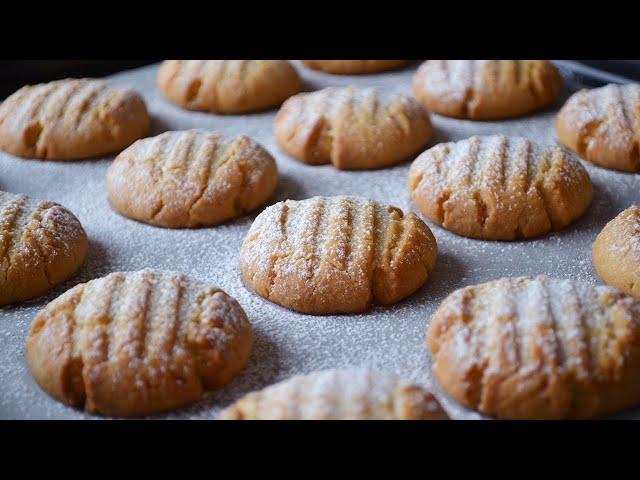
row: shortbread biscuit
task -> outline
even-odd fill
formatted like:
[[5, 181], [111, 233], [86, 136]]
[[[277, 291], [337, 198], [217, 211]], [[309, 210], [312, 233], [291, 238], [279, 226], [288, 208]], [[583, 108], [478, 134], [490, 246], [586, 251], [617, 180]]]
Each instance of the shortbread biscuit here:
[[606, 225], [593, 243], [592, 254], [593, 264], [600, 277], [608, 284], [636, 297], [640, 297], [640, 206], [634, 205], [623, 211]]
[[109, 168], [107, 175], [107, 186], [110, 202], [117, 211], [130, 218], [161, 227], [184, 228], [215, 225], [252, 210], [261, 205], [270, 197], [276, 188], [278, 175], [276, 163], [272, 156], [256, 142], [246, 136], [226, 137], [219, 134], [190, 130], [189, 131], [167, 132], [158, 136], [138, 141], [119, 155]]
[[375, 73], [400, 68], [406, 64], [408, 60], [301, 60], [305, 65], [310, 68], [333, 74], [360, 74]]
[[333, 163], [338, 169], [373, 169], [387, 167], [406, 160], [423, 148], [432, 136], [432, 128], [428, 113], [415, 101], [399, 94], [387, 94], [372, 88], [351, 87], [330, 87], [316, 92], [299, 94], [287, 100], [276, 117], [275, 134], [278, 144], [290, 155], [303, 162], [314, 165]]
[[76, 286], [46, 306], [33, 321], [26, 346], [26, 356], [34, 378], [44, 390], [58, 400], [74, 407], [83, 407], [90, 413], [118, 416], [140, 416], [176, 408], [199, 401], [206, 390], [218, 389], [238, 373], [246, 364], [252, 348], [252, 328], [244, 312], [236, 301], [220, 290], [181, 274], [150, 270], [116, 273]]
[[289, 62], [282, 60], [166, 60], [160, 67], [157, 79], [159, 89], [170, 101], [185, 109], [222, 114], [237, 114], [258, 111], [279, 106], [285, 99], [302, 91], [302, 82], [296, 70]]
[[398, 378], [391, 374], [358, 369], [347, 370], [327, 370], [294, 377], [256, 392], [247, 395], [222, 412], [218, 418], [225, 420], [441, 420], [449, 418], [432, 394], [423, 388]]
[[619, 85], [611, 84], [600, 88], [579, 91], [569, 98], [558, 114], [556, 124], [557, 132], [560, 142], [587, 160], [604, 167], [629, 172], [640, 172], [640, 84]]
[[430, 111], [446, 116], [478, 120], [502, 119], [527, 114], [553, 104], [560, 95], [562, 88], [562, 79], [558, 71], [549, 61], [539, 60], [429, 60], [420, 67], [413, 80], [413, 92], [417, 99]]
[[91, 79], [65, 79], [21, 88], [0, 104], [0, 148], [14, 155], [29, 158], [57, 160], [76, 160], [118, 152], [146, 134], [150, 125], [150, 120], [144, 100], [134, 90], [112, 87], [102, 81]]
[[413, 162], [409, 174], [409, 187], [412, 199], [422, 213], [436, 223], [457, 234], [469, 237], [496, 240], [511, 240], [538, 236], [565, 227], [584, 213], [592, 200], [592, 185], [588, 174], [579, 161], [559, 147], [541, 147], [524, 138], [497, 136], [474, 137], [461, 141], [440, 144], [426, 151]]
[[5, 305], [37, 297], [56, 285], [71, 277], [83, 263], [88, 247], [88, 241], [85, 231], [77, 218], [67, 209], [53, 202], [35, 200], [23, 195], [16, 195], [0, 191], [0, 305]]
[[314, 314], [363, 312], [374, 302], [385, 305], [397, 302], [411, 294], [423, 285], [433, 269], [437, 250], [436, 240], [428, 227], [412, 213], [405, 215], [400, 209], [357, 197], [315, 197], [300, 201], [287, 200], [268, 207], [256, 218], [242, 245], [240, 260], [245, 282], [260, 295], [273, 302], [295, 311]]
[[433, 357], [433, 371], [436, 379], [447, 393], [466, 406], [486, 414], [507, 419], [546, 419], [589, 418], [610, 414], [640, 403], [640, 302], [616, 289], [568, 280], [539, 277], [506, 278], [457, 290], [444, 301], [433, 317], [428, 332], [428, 345]]

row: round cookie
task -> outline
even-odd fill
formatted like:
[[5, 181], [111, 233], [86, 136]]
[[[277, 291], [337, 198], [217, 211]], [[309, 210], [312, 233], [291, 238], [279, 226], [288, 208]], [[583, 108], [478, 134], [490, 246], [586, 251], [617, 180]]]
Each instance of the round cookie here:
[[348, 370], [327, 370], [294, 377], [256, 392], [247, 395], [222, 412], [218, 418], [224, 420], [441, 420], [449, 418], [432, 394], [421, 387], [400, 379], [391, 374], [357, 369]]
[[74, 160], [110, 154], [121, 150], [146, 134], [150, 125], [150, 120], [144, 100], [134, 90], [112, 87], [102, 81], [91, 79], [66, 79], [48, 83], [22, 87], [0, 104], [0, 148], [11, 154], [22, 157], [55, 160]]
[[432, 128], [428, 113], [415, 101], [399, 94], [388, 94], [372, 88], [330, 87], [316, 92], [299, 94], [288, 99], [280, 109], [275, 122], [275, 136], [278, 143], [288, 154], [305, 163], [316, 165], [332, 163], [338, 169], [373, 169], [387, 167], [406, 160], [422, 149], [432, 136]]
[[478, 120], [495, 120], [519, 116], [539, 110], [552, 104], [560, 95], [562, 88], [562, 79], [558, 71], [549, 61], [541, 60], [429, 60], [419, 68], [413, 80], [413, 91], [416, 98], [429, 110], [435, 113], [451, 117]]
[[449, 395], [469, 408], [504, 419], [547, 419], [590, 418], [611, 414], [640, 403], [640, 302], [612, 287], [593, 286], [586, 283], [540, 277], [506, 278], [457, 290], [446, 298], [432, 318], [428, 331], [427, 342], [433, 358], [433, 372], [437, 381]]
[[237, 114], [258, 111], [278, 106], [286, 99], [302, 90], [302, 82], [296, 70], [289, 62], [282, 60], [165, 60], [159, 69], [157, 79], [159, 89], [170, 101], [185, 109], [222, 114]]
[[135, 416], [146, 415], [180, 407], [199, 401], [205, 391], [217, 389], [224, 385], [245, 366], [252, 348], [252, 331], [250, 323], [238, 302], [220, 290], [181, 274], [150, 270], [116, 273], [74, 287], [46, 306], [33, 321], [26, 345], [26, 357], [33, 376], [42, 389], [58, 400], [74, 407], [83, 407], [90, 413], [118, 416]]
[[606, 86], [590, 90], [582, 90], [572, 95], [567, 101], [558, 114], [556, 124], [557, 134], [561, 143], [575, 152], [583, 158], [604, 167], [629, 172], [640, 172], [640, 85], [636, 84], [621, 85], [611, 84]]
[[461, 236], [494, 240], [511, 240], [539, 236], [566, 226], [584, 213], [592, 200], [592, 185], [588, 174], [579, 161], [559, 147], [541, 147], [524, 138], [496, 136], [472, 137], [462, 141], [439, 144], [420, 155], [413, 163], [409, 172], [409, 188], [412, 199], [422, 213], [441, 226]]
[[381, 72], [396, 69], [405, 65], [408, 60], [301, 60], [309, 68], [333, 74], [364, 74]]
[[640, 297], [640, 206], [634, 205], [625, 210], [618, 215], [605, 226], [594, 242], [592, 250], [592, 258], [594, 267], [601, 278], [608, 284], [636, 297]]
[[155, 137], [138, 141], [119, 155], [108, 169], [106, 180], [110, 202], [117, 211], [128, 217], [157, 226], [173, 228], [184, 228], [215, 225], [250, 211], [263, 204], [275, 191], [278, 176], [276, 162], [269, 153], [248, 136], [226, 137], [219, 134], [191, 130], [164, 133]]
[[313, 314], [352, 313], [365, 311], [375, 302], [385, 305], [397, 302], [414, 292], [425, 283], [434, 266], [437, 249], [436, 240], [428, 227], [412, 213], [406, 215], [399, 209], [362, 198], [341, 196], [337, 197], [315, 197], [300, 201], [287, 200], [268, 207], [256, 218], [243, 243], [240, 255], [241, 267], [246, 284], [266, 299], [295, 311]]
[[77, 218], [67, 209], [53, 202], [35, 200], [23, 195], [16, 195], [0, 191], [0, 306], [22, 301], [37, 297], [69, 278], [77, 271], [84, 261], [88, 246], [88, 241], [85, 231]]

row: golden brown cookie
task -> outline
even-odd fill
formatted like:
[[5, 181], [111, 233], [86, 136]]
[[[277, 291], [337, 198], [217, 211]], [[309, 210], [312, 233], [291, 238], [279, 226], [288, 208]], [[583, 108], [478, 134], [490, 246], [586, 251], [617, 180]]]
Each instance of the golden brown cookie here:
[[562, 88], [562, 79], [558, 71], [549, 61], [543, 60], [429, 60], [420, 67], [413, 80], [413, 93], [425, 108], [435, 113], [452, 117], [479, 120], [492, 120], [519, 116], [539, 110], [552, 104], [560, 95]]
[[246, 136], [226, 137], [221, 134], [190, 130], [164, 133], [155, 137], [138, 141], [119, 155], [110, 167], [107, 174], [107, 186], [110, 202], [117, 211], [130, 218], [161, 227], [182, 228], [215, 225], [250, 211], [263, 204], [275, 190], [278, 176], [276, 163], [272, 156], [256, 142]]
[[399, 94], [388, 94], [372, 88], [330, 87], [316, 92], [299, 94], [287, 100], [280, 109], [275, 121], [275, 134], [277, 142], [288, 154], [305, 163], [316, 165], [332, 163], [338, 169], [373, 169], [387, 167], [406, 160], [420, 150], [431, 139], [432, 129], [428, 113], [415, 101]]
[[176, 408], [199, 401], [205, 391], [220, 388], [239, 372], [247, 362], [252, 348], [252, 328], [244, 312], [236, 301], [220, 290], [181, 274], [150, 270], [116, 273], [74, 287], [46, 306], [33, 321], [26, 346], [26, 356], [33, 376], [41, 388], [58, 400], [74, 407], [83, 407], [90, 413], [118, 416], [141, 416]]
[[593, 286], [585, 283], [539, 276], [535, 277], [506, 278], [457, 290], [446, 298], [433, 317], [429, 328], [427, 342], [433, 358], [433, 371], [436, 379], [447, 393], [466, 406], [486, 414], [507, 419], [546, 419], [589, 418], [610, 414], [640, 403], [640, 302], [611, 287]]
[[619, 85], [611, 84], [606, 86], [590, 90], [582, 90], [572, 95], [567, 101], [558, 114], [556, 124], [557, 132], [560, 142], [587, 160], [604, 167], [629, 172], [640, 172], [640, 84]]
[[398, 378], [392, 374], [356, 369], [347, 370], [326, 370], [303, 376], [297, 376], [245, 396], [221, 413], [218, 418], [224, 420], [443, 420], [449, 418], [433, 395], [423, 388]]
[[159, 69], [157, 80], [160, 91], [172, 102], [185, 109], [222, 114], [237, 114], [258, 111], [278, 106], [286, 99], [302, 90], [302, 82], [296, 70], [289, 62], [282, 60], [166, 60]]
[[260, 295], [273, 302], [295, 311], [313, 314], [352, 313], [366, 311], [374, 301], [385, 306], [397, 302], [414, 292], [424, 284], [433, 269], [437, 250], [436, 240], [428, 227], [412, 213], [406, 215], [399, 209], [358, 197], [341, 197], [315, 197], [300, 201], [287, 200], [268, 207], [256, 218], [242, 245], [240, 261], [245, 282]]
[[601, 278], [608, 284], [636, 297], [640, 297], [640, 206], [634, 205], [623, 211], [606, 225], [596, 239], [593, 245], [592, 252], [593, 265]]
[[23, 195], [16, 195], [0, 191], [0, 306], [26, 300], [39, 296], [58, 284], [71, 277], [83, 263], [88, 247], [88, 241], [85, 231], [77, 218], [67, 209], [53, 202], [35, 200]]
[[301, 60], [305, 65], [310, 68], [333, 74], [362, 74], [375, 73], [399, 68], [405, 65], [408, 60]]
[[467, 237], [497, 240], [511, 240], [538, 236], [565, 227], [584, 213], [592, 200], [592, 186], [588, 173], [576, 159], [559, 147], [541, 147], [524, 138], [496, 136], [474, 137], [461, 141], [440, 144], [426, 151], [415, 160], [409, 171], [409, 187], [412, 199], [422, 213], [434, 222], [455, 233]]
[[14, 155], [31, 158], [58, 160], [74, 160], [110, 154], [121, 150], [146, 134], [150, 124], [150, 119], [143, 99], [134, 90], [112, 87], [102, 81], [91, 79], [66, 79], [21, 88], [0, 104], [0, 148]]

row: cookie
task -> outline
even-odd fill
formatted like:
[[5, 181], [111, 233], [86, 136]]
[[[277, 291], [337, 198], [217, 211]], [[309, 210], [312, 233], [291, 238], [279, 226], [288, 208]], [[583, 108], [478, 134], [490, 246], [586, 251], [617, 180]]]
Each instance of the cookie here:
[[105, 155], [119, 151], [145, 135], [150, 125], [150, 120], [144, 100], [133, 90], [113, 87], [102, 81], [91, 79], [65, 79], [21, 88], [0, 104], [0, 149], [20, 157], [55, 160], [74, 160]]
[[561, 93], [562, 87], [562, 78], [557, 70], [549, 61], [539, 60], [429, 60], [419, 68], [413, 80], [413, 91], [415, 96], [425, 108], [434, 113], [451, 117], [478, 120], [494, 120], [520, 116], [542, 109], [554, 103]]
[[400, 68], [408, 62], [405, 60], [301, 60], [309, 68], [333, 74], [360, 74], [375, 73]]
[[398, 378], [392, 374], [356, 369], [348, 370], [327, 370], [294, 377], [256, 392], [247, 395], [222, 412], [218, 418], [225, 420], [440, 420], [449, 418], [432, 394], [423, 388]]
[[399, 94], [388, 94], [372, 88], [331, 87], [312, 93], [303, 93], [290, 98], [282, 106], [275, 120], [275, 136], [278, 143], [288, 154], [305, 163], [313, 165], [331, 164], [340, 169], [373, 169], [387, 167], [406, 160], [422, 149], [432, 136], [432, 128], [428, 113], [415, 101]]
[[258, 111], [278, 106], [286, 99], [302, 90], [302, 82], [296, 70], [289, 62], [281, 60], [166, 60], [160, 67], [157, 78], [158, 87], [168, 100], [185, 109], [221, 114], [237, 114]]
[[287, 200], [268, 207], [256, 218], [243, 243], [240, 256], [241, 268], [246, 284], [266, 299], [295, 311], [313, 314], [352, 313], [366, 311], [374, 301], [385, 306], [397, 302], [414, 292], [425, 283], [434, 266], [437, 249], [436, 240], [428, 227], [412, 213], [405, 215], [400, 209], [357, 197], [315, 197], [300, 201]]
[[272, 156], [256, 142], [246, 136], [226, 137], [221, 134], [190, 130], [165, 133], [155, 137], [138, 141], [120, 154], [108, 169], [106, 180], [109, 199], [113, 207], [124, 216], [156, 226], [174, 228], [184, 228], [215, 225], [250, 211], [263, 204], [275, 191], [278, 176], [276, 163]]
[[177, 408], [199, 401], [205, 391], [218, 389], [225, 384], [245, 366], [252, 348], [252, 329], [245, 313], [236, 301], [220, 290], [181, 274], [150, 270], [116, 273], [74, 287], [46, 306], [35, 318], [30, 330], [26, 346], [26, 357], [33, 376], [42, 389], [61, 402], [76, 407], [84, 407], [90, 413], [117, 416], [140, 416]]
[[608, 168], [629, 172], [640, 172], [640, 85], [636, 84], [621, 85], [612, 84], [591, 90], [582, 90], [572, 95], [567, 101], [558, 114], [556, 124], [557, 134], [561, 143], [592, 163]]
[[605, 226], [594, 242], [592, 250], [592, 258], [594, 267], [601, 278], [608, 284], [636, 297], [640, 297], [640, 206], [634, 205], [623, 211]]
[[568, 280], [539, 277], [506, 278], [457, 290], [445, 299], [433, 317], [428, 332], [428, 345], [433, 357], [433, 372], [438, 382], [449, 395], [469, 408], [504, 419], [546, 419], [589, 418], [607, 415], [640, 403], [640, 302], [616, 289]]
[[22, 301], [37, 297], [71, 277], [83, 263], [88, 247], [87, 235], [79, 221], [69, 210], [53, 202], [35, 200], [23, 195], [16, 195], [0, 191], [0, 306]]
[[512, 240], [539, 236], [565, 227], [584, 213], [592, 200], [592, 185], [588, 174], [579, 162], [561, 148], [539, 146], [524, 138], [497, 136], [473, 137], [461, 141], [440, 144], [426, 151], [415, 160], [409, 171], [409, 188], [412, 200], [424, 215], [439, 225], [457, 234], [468, 237], [495, 240]]

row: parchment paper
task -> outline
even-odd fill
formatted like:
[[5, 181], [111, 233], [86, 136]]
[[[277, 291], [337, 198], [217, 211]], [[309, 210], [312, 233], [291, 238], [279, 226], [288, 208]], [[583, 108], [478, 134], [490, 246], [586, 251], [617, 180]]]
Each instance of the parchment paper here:
[[[110, 208], [103, 179], [113, 157], [68, 163], [19, 159], [0, 151], [0, 189], [61, 203], [77, 215], [91, 240], [87, 261], [75, 277], [38, 299], [23, 304], [0, 309], [0, 419], [73, 419], [96, 418], [57, 402], [41, 391], [30, 375], [24, 356], [24, 345], [32, 319], [44, 305], [74, 285], [117, 271], [137, 270], [147, 267], [180, 271], [219, 287], [238, 300], [254, 324], [256, 343], [247, 370], [220, 391], [210, 393], [197, 405], [151, 418], [213, 418], [220, 409], [246, 393], [298, 374], [333, 367], [364, 367], [389, 371], [431, 387], [453, 418], [482, 418], [446, 397], [431, 378], [428, 352], [424, 340], [430, 318], [441, 301], [456, 288], [508, 276], [544, 274], [602, 284], [591, 264], [591, 244], [602, 227], [619, 212], [640, 199], [638, 175], [605, 170], [585, 163], [594, 184], [594, 201], [585, 216], [561, 232], [530, 241], [506, 242], [479, 241], [459, 237], [429, 223], [440, 245], [435, 270], [425, 286], [409, 298], [391, 307], [376, 307], [366, 314], [347, 316], [310, 316], [294, 313], [270, 303], [247, 289], [242, 282], [238, 260], [240, 245], [257, 212], [218, 227], [193, 230], [165, 230], [123, 218]], [[153, 135], [169, 130], [196, 128], [252, 136], [277, 158], [281, 182], [269, 204], [286, 199], [302, 199], [317, 195], [355, 194], [416, 211], [409, 201], [406, 178], [410, 162], [388, 169], [366, 172], [341, 172], [331, 166], [309, 167], [285, 155], [275, 144], [272, 125], [277, 110], [241, 116], [220, 116], [183, 110], [167, 102], [156, 89], [157, 65], [120, 73], [108, 79], [114, 84], [134, 87], [144, 96], [153, 118]], [[497, 122], [472, 122], [431, 115], [437, 133], [431, 144], [479, 135], [499, 133], [524, 136], [543, 144], [555, 144], [554, 114], [570, 92], [570, 86], [553, 109], [524, 118]], [[361, 76], [338, 76], [315, 72], [295, 63], [310, 90], [336, 85], [374, 86], [411, 95], [411, 79], [418, 63], [396, 72]], [[632, 418], [639, 411], [622, 414]]]

